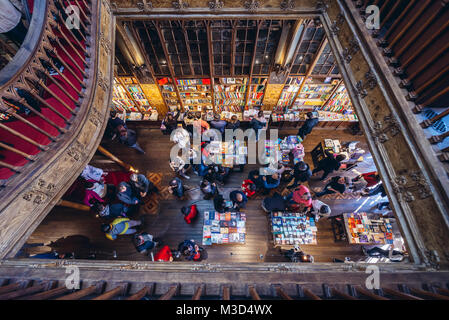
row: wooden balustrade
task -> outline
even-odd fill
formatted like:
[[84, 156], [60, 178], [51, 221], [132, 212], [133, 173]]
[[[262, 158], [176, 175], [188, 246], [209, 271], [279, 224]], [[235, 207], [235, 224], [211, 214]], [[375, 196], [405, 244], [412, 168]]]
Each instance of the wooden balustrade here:
[[170, 287], [166, 293], [161, 296], [158, 300], [170, 300], [176, 293], [178, 291], [179, 285], [174, 285]]
[[[428, 0], [422, 1], [412, 0], [408, 1], [398, 0], [396, 1], [385, 1], [381, 7], [381, 14], [380, 29], [370, 33], [377, 38], [382, 34], [384, 35], [376, 42], [380, 47], [384, 47], [383, 53], [390, 57], [389, 62], [394, 68], [394, 75], [401, 78], [400, 87], [406, 89], [410, 92], [405, 96], [407, 100], [416, 103], [412, 109], [413, 113], [419, 113], [427, 107], [442, 106], [443, 100], [449, 97], [449, 85], [445, 82], [446, 76], [449, 71], [449, 63], [447, 55], [449, 48], [449, 42], [444, 40], [449, 34], [449, 19], [448, 0], [432, 1]], [[437, 121], [442, 119], [449, 114], [447, 109], [432, 119], [426, 120], [420, 123], [424, 130]], [[430, 143], [434, 144], [442, 142], [449, 134], [445, 133], [438, 136], [433, 136], [429, 138]], [[355, 1], [356, 7], [364, 9], [368, 4], [376, 4], [372, 1]], [[440, 154], [438, 158], [442, 161], [447, 161], [447, 156]], [[360, 10], [361, 16], [365, 14], [364, 10]]]
[[248, 289], [251, 296], [253, 300], [261, 300], [261, 299], [254, 286], [249, 286], [249, 288]]
[[275, 286], [275, 290], [277, 295], [280, 297], [285, 300], [292, 300], [294, 299], [290, 297], [284, 290], [281, 286]]
[[[165, 291], [157, 300], [165, 300], [176, 299], [181, 291], [183, 283], [169, 285], [162, 283], [133, 281], [129, 282], [109, 283], [101, 281], [82, 289], [72, 290], [59, 281], [53, 280], [45, 280], [41, 282], [35, 282], [31, 280], [23, 280], [12, 283], [7, 279], [0, 279], [0, 299], [41, 300], [78, 300], [82, 299], [101, 300], [140, 300], [146, 297], [152, 300], [155, 289], [160, 285]], [[374, 300], [389, 300], [393, 299], [406, 300], [449, 300], [449, 290], [432, 286], [427, 283], [422, 283], [422, 290], [420, 285], [416, 286], [417, 281], [412, 281], [413, 285], [409, 287], [406, 283], [399, 285], [401, 291], [385, 287], [376, 292], [366, 289], [361, 283], [357, 282], [353, 285], [347, 285], [350, 293], [336, 288], [337, 284], [328, 285], [322, 284], [324, 294], [322, 298], [313, 293], [309, 284], [283, 283], [272, 284], [264, 282], [251, 283], [247, 285], [248, 298], [258, 301], [262, 300], [258, 292], [262, 292], [271, 299], [278, 297], [284, 300], [294, 300], [294, 296], [299, 295], [302, 299], [317, 300], [332, 300], [336, 299], [349, 300], [369, 299]], [[198, 300], [216, 298], [216, 283], [201, 282], [193, 284], [186, 281], [186, 291], [193, 289], [192, 300]], [[222, 300], [229, 300], [233, 297], [230, 289], [234, 287], [240, 291], [246, 285], [238, 283], [226, 283], [221, 286]], [[206, 295], [206, 289], [210, 285], [212, 290], [207, 290], [210, 294]], [[411, 276], [415, 280], [420, 276]], [[105, 287], [109, 287], [108, 291], [104, 291]], [[446, 284], [447, 277], [442, 283]]]
[[[0, 123], [0, 131], [6, 132], [0, 142], [0, 153], [3, 157], [0, 163], [0, 168], [6, 168], [16, 173], [23, 171], [24, 163], [16, 159], [22, 157], [28, 161], [37, 161], [41, 152], [50, 150], [53, 142], [58, 141], [58, 135], [66, 133], [70, 128], [78, 112], [84, 97], [83, 91], [88, 74], [90, 55], [87, 50], [90, 41], [87, 37], [92, 26], [91, 1], [75, 1], [80, 10], [80, 29], [70, 29], [65, 22], [68, 16], [64, 9], [70, 2], [65, 0], [48, 1], [34, 1], [33, 14], [26, 37], [21, 47], [13, 59], [0, 72], [0, 112], [7, 116]], [[25, 144], [29, 144], [39, 149], [38, 155], [29, 151]], [[0, 179], [8, 179], [12, 175], [3, 171]], [[15, 158], [8, 154], [16, 154]], [[40, 137], [47, 137], [47, 141]], [[38, 132], [39, 136], [32, 133]]]

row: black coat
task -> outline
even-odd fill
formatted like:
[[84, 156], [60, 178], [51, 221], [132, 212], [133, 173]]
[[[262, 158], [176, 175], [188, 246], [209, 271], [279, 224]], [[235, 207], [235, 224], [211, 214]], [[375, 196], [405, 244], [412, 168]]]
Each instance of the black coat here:
[[299, 128], [298, 135], [302, 137], [302, 138], [307, 135], [310, 134], [314, 127], [318, 124], [319, 120], [318, 118], [315, 118], [311, 119], [307, 119], [301, 128], [300, 129]]

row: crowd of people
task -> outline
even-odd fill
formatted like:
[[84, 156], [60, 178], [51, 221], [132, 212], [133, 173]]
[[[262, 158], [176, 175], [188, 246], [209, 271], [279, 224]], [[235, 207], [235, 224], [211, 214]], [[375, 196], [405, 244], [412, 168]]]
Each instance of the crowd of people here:
[[[244, 172], [246, 164], [239, 164], [229, 167], [208, 161], [207, 145], [211, 142], [202, 142], [200, 149], [190, 149], [187, 160], [179, 156], [169, 162], [174, 174], [168, 185], [168, 192], [176, 198], [185, 200], [185, 194], [191, 190], [185, 186], [184, 180], [189, 180], [191, 171], [200, 178], [199, 188], [203, 195], [203, 199], [211, 202], [217, 212], [239, 211], [245, 208], [248, 201], [257, 194], [266, 195], [262, 201], [262, 207], [266, 212], [291, 210], [304, 213], [318, 220], [322, 217], [331, 217], [331, 207], [319, 199], [325, 195], [338, 193], [359, 192], [365, 196], [380, 194], [384, 196], [385, 192], [377, 172], [363, 173], [352, 179], [338, 175], [328, 176], [339, 172], [344, 156], [327, 152], [325, 156], [313, 169], [304, 161], [298, 161], [290, 166], [280, 165], [280, 169], [275, 170], [266, 167], [250, 170], [238, 189], [230, 190], [229, 194], [224, 191], [231, 175], [237, 171]], [[131, 173], [127, 181], [121, 181], [117, 186], [105, 183], [106, 171], [87, 165], [81, 176], [84, 182], [85, 195], [83, 201], [104, 222], [101, 226], [101, 230], [109, 240], [114, 240], [123, 235], [131, 235], [137, 251], [143, 254], [151, 254], [154, 261], [171, 261], [175, 259], [186, 259], [190, 261], [200, 261], [207, 256], [206, 251], [191, 239], [185, 240], [175, 249], [171, 249], [160, 239], [143, 231], [143, 220], [133, 219], [140, 205], [144, 203], [146, 197], [159, 191], [144, 174]], [[235, 115], [229, 121], [221, 120], [218, 115], [209, 123], [202, 118], [200, 113], [190, 113], [186, 117], [189, 121], [182, 126], [185, 130], [171, 139], [182, 148], [186, 145], [186, 139], [191, 139], [195, 129], [200, 134], [211, 128], [223, 133], [225, 129], [237, 130], [241, 125]], [[121, 143], [144, 153], [137, 141], [137, 133], [129, 128], [114, 110], [111, 114], [106, 133], [107, 137], [111, 139], [119, 138]], [[178, 126], [179, 113], [169, 113], [163, 121], [161, 127], [163, 134], [170, 135]], [[317, 116], [313, 113], [308, 113], [306, 123], [298, 130], [298, 135], [303, 141], [317, 124]], [[254, 129], [256, 140], [260, 135], [260, 131], [268, 126], [262, 111], [250, 121], [249, 126]], [[187, 224], [193, 224], [200, 212], [194, 203], [182, 208], [181, 212]], [[320, 192], [311, 191], [308, 186], [311, 178], [323, 171], [320, 180], [326, 183]], [[285, 188], [290, 192], [279, 194]], [[381, 205], [388, 208], [388, 201]], [[152, 253], [157, 248], [157, 254]]]

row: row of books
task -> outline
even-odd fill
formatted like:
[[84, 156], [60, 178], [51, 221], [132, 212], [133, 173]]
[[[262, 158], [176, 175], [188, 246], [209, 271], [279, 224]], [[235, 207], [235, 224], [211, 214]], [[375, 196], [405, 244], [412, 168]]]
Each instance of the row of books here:
[[205, 79], [183, 79], [181, 80], [177, 79], [176, 81], [178, 85], [182, 86], [187, 85], [187, 86], [192, 85], [209, 85], [211, 84], [211, 80], [207, 78], [203, 78]]

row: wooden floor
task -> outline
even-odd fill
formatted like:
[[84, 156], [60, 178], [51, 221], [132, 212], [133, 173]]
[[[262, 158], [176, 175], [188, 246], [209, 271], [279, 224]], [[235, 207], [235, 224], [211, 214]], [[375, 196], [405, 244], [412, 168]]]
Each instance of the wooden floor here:
[[[88, 213], [60, 207], [55, 207], [30, 237], [26, 243], [47, 243], [69, 235], [86, 235], [97, 251], [97, 259], [112, 259], [114, 249], [119, 260], [145, 260], [149, 258], [137, 253], [129, 236], [121, 236], [115, 241], [108, 240], [100, 230], [100, 221]], [[273, 248], [267, 215], [261, 208], [261, 200], [250, 200], [245, 210], [247, 214], [247, 236], [245, 245], [215, 245], [206, 247], [208, 255], [206, 262], [269, 262], [284, 261], [278, 250]], [[160, 205], [161, 209], [158, 215], [146, 215], [144, 230], [156, 236], [162, 237], [165, 243], [174, 249], [184, 239], [194, 239], [201, 243], [203, 214], [191, 226], [185, 223], [180, 212], [181, 207], [196, 201], [200, 212], [213, 209], [212, 201], [202, 200], [201, 192], [196, 189], [189, 192], [189, 200], [179, 202], [175, 199], [161, 200]], [[157, 129], [137, 128], [140, 146], [147, 152], [141, 156], [137, 151], [124, 147], [116, 142], [106, 141], [102, 145], [116, 156], [143, 172], [157, 172], [163, 174], [163, 186], [174, 176], [168, 164], [170, 147], [174, 144]], [[321, 219], [318, 223], [318, 244], [301, 246], [305, 252], [313, 255], [316, 262], [330, 262], [334, 258], [343, 259], [348, 256], [353, 260], [359, 260], [362, 256], [360, 246], [346, 243], [335, 243], [329, 220]], [[369, 150], [362, 136], [353, 136], [342, 130], [316, 128], [306, 139], [304, 143], [306, 154], [305, 161], [312, 165], [310, 151], [324, 138], [338, 138], [341, 142], [360, 141], [360, 147]], [[369, 212], [380, 199], [354, 196], [349, 199], [326, 199], [325, 202], [330, 205], [333, 213], [351, 212], [357, 209]], [[233, 173], [227, 185], [219, 188], [226, 198], [229, 192], [240, 187], [242, 181], [254, 166], [247, 165], [243, 173]], [[109, 170], [115, 170], [120, 168], [98, 153], [92, 160], [91, 164]], [[356, 168], [360, 172], [369, 172], [376, 168], [369, 154], [365, 164]], [[194, 173], [190, 173], [191, 179], [185, 181], [187, 188], [198, 188], [200, 180]], [[310, 183], [312, 189], [320, 188], [322, 184], [315, 175]], [[30, 253], [47, 251], [48, 247], [31, 248]], [[283, 130], [280, 135], [296, 134], [294, 130]], [[345, 175], [354, 176], [358, 173], [350, 171]]]

